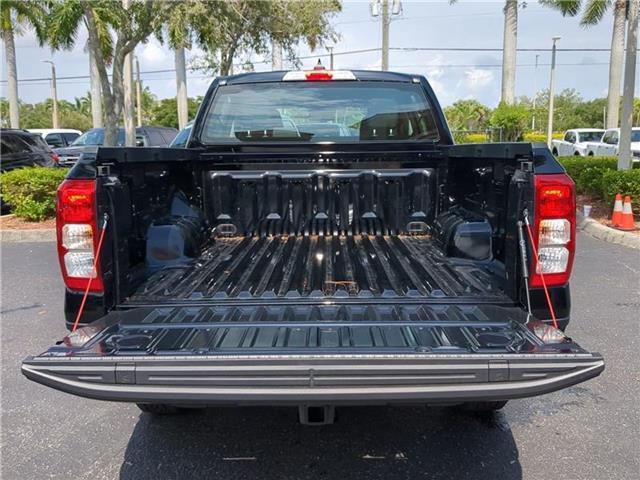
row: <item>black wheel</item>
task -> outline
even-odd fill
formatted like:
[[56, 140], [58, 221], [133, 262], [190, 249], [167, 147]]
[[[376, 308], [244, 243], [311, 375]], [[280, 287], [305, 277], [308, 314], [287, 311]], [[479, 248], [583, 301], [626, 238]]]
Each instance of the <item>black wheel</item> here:
[[594, 156], [594, 152], [590, 151], [588, 154], [588, 156], [594, 157], [592, 156]]
[[184, 410], [178, 407], [172, 405], [162, 404], [137, 404], [138, 407], [142, 412], [154, 415], [173, 415], [178, 414], [183, 412]]
[[575, 153], [574, 151], [574, 156], [580, 156], [580, 153], [576, 151]]
[[463, 411], [470, 412], [490, 412], [497, 411], [503, 408], [507, 403], [507, 401], [494, 401], [492, 402], [469, 402], [459, 405], [457, 408]]

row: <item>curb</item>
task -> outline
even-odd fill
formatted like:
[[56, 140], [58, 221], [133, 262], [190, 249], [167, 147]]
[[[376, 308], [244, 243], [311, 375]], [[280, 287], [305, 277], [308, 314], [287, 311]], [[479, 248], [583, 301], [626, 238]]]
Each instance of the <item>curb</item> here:
[[577, 214], [578, 228], [593, 237], [604, 241], [610, 243], [621, 245], [626, 247], [640, 250], [640, 236], [631, 233], [618, 230], [604, 225], [591, 218], [582, 216], [582, 212], [578, 211]]
[[23, 229], [21, 230], [0, 230], [0, 240], [3, 242], [39, 242], [56, 241], [56, 229]]

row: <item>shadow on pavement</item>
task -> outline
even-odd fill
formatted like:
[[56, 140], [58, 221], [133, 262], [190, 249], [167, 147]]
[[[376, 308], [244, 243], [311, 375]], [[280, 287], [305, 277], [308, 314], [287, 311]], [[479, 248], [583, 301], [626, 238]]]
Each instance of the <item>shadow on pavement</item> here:
[[167, 417], [154, 417], [142, 413], [128, 444], [120, 471], [120, 479], [245, 478], [315, 478], [339, 479], [372, 478], [392, 479], [397, 478], [488, 479], [522, 479], [522, 472], [514, 439], [504, 414], [481, 416], [454, 412], [447, 409], [362, 407], [339, 409], [337, 423], [329, 426], [302, 426], [297, 423], [296, 408], [245, 408], [213, 409]]

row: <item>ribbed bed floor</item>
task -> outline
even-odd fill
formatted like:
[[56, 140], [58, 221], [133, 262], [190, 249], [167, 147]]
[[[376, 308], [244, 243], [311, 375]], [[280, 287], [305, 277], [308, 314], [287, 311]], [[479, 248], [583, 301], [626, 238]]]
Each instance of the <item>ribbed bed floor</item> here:
[[452, 297], [473, 296], [502, 297], [498, 279], [484, 268], [472, 262], [456, 261], [447, 258], [429, 237], [425, 236], [287, 236], [216, 239], [192, 265], [168, 268], [155, 273], [143, 284], [129, 300], [136, 302], [239, 298], [272, 297], [300, 298], [347, 297]]

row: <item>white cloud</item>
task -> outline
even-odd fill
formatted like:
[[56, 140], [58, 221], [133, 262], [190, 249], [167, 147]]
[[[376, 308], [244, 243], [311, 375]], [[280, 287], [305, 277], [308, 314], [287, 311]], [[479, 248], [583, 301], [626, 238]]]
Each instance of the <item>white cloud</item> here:
[[164, 63], [167, 59], [167, 49], [162, 47], [154, 38], [147, 43], [143, 47], [141, 56], [145, 64], [148, 65], [157, 66]]
[[473, 92], [484, 89], [492, 84], [494, 80], [494, 73], [490, 70], [480, 69], [475, 67], [464, 71], [464, 77], [461, 82], [463, 86]]

